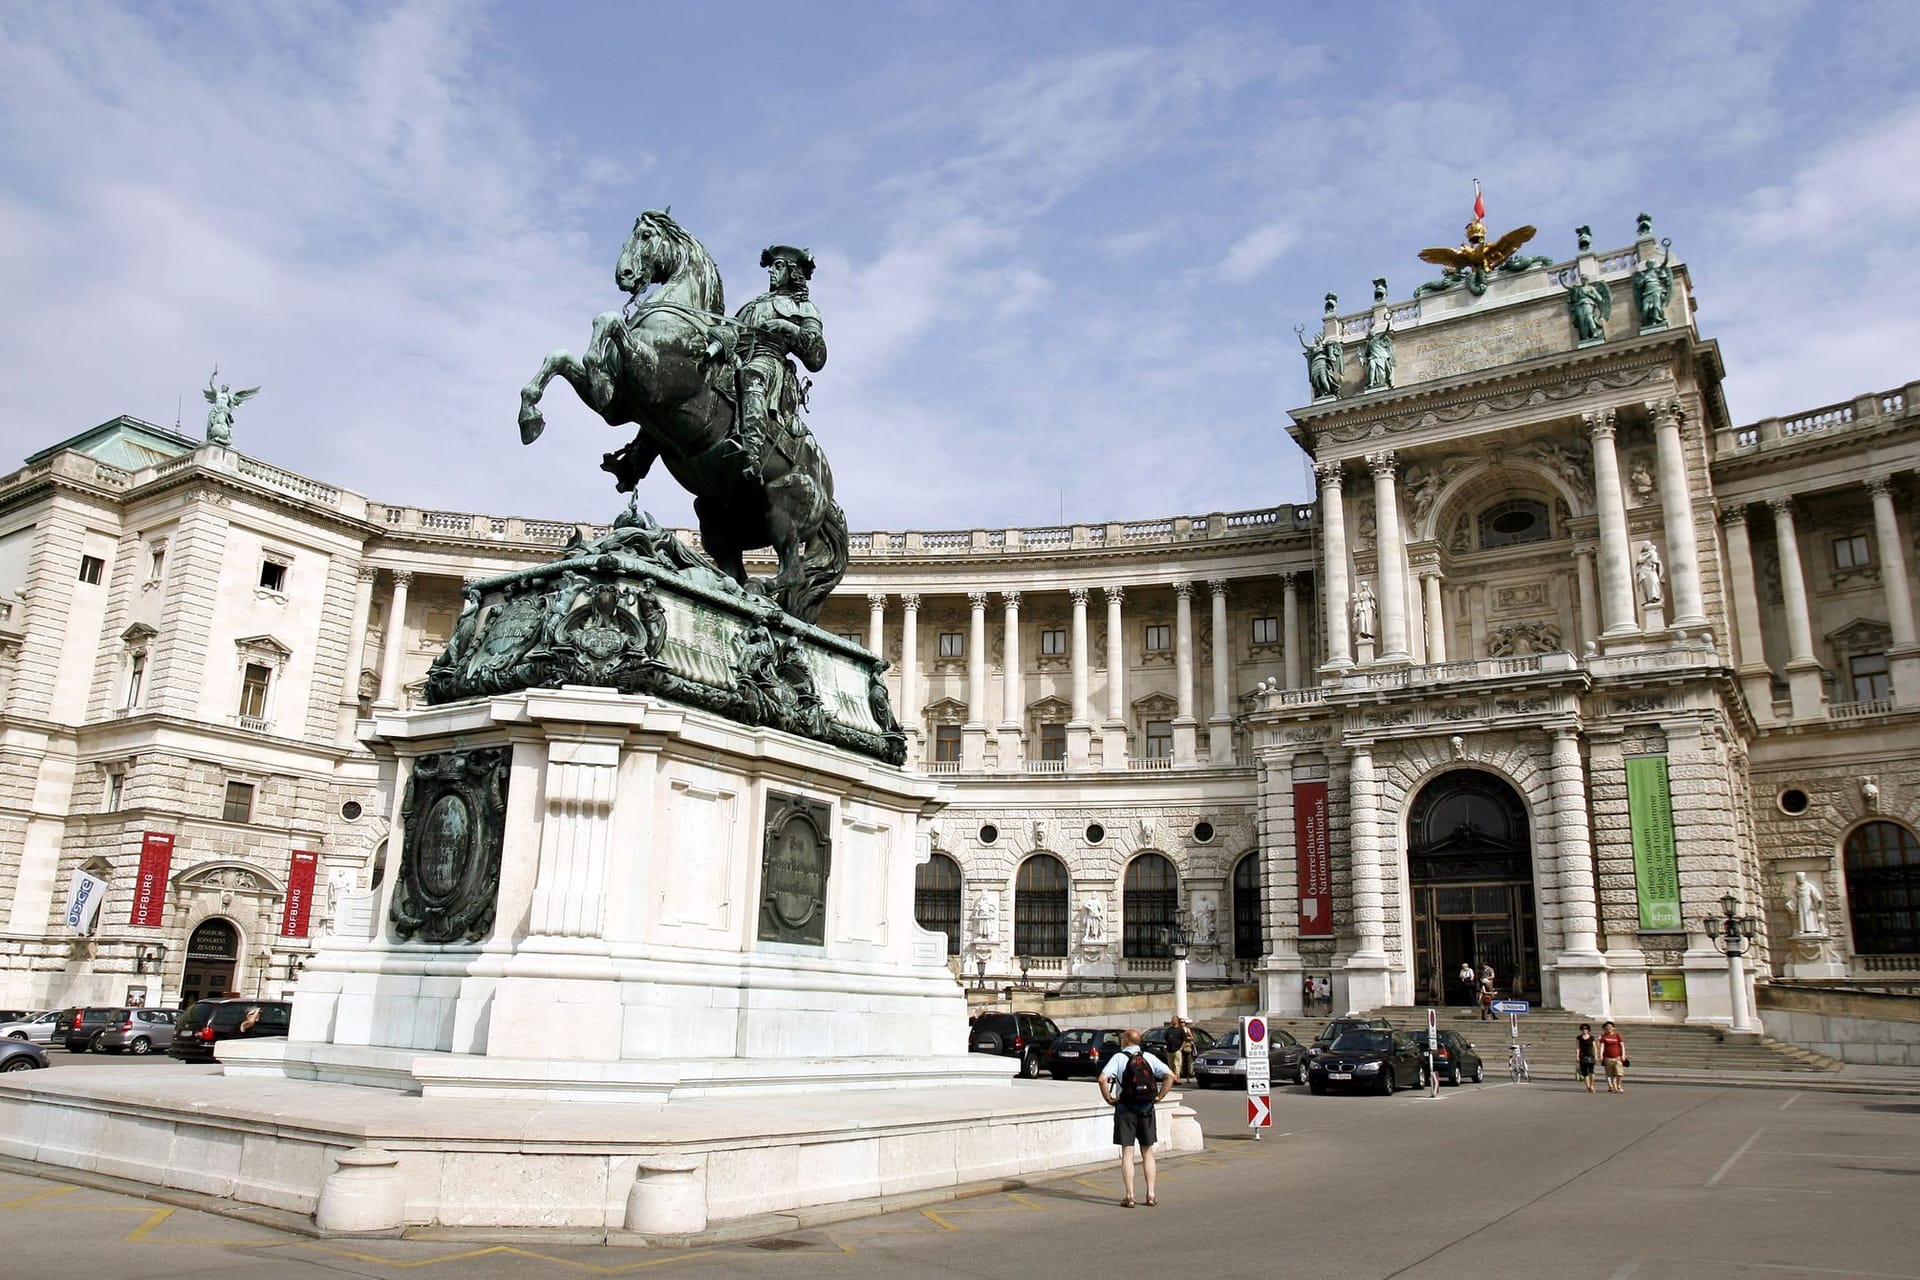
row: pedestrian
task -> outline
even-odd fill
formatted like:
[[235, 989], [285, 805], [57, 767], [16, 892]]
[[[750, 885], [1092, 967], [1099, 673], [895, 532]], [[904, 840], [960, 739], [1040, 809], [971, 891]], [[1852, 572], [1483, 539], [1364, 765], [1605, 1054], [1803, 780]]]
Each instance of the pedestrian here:
[[1629, 1063], [1623, 1038], [1612, 1021], [1605, 1021], [1599, 1041], [1601, 1063], [1607, 1080], [1608, 1092], [1613, 1093], [1624, 1093], [1624, 1073]]
[[1594, 1079], [1598, 1043], [1592, 1032], [1591, 1024], [1582, 1022], [1580, 1026], [1576, 1042], [1577, 1064], [1577, 1076], [1583, 1083], [1586, 1091], [1590, 1094], [1594, 1092]]
[[1134, 1146], [1138, 1144], [1145, 1180], [1145, 1204], [1157, 1206], [1154, 1148], [1157, 1139], [1155, 1104], [1166, 1097], [1175, 1083], [1172, 1070], [1141, 1049], [1142, 1034], [1138, 1028], [1126, 1028], [1121, 1035], [1121, 1051], [1110, 1058], [1097, 1079], [1103, 1101], [1114, 1106], [1114, 1140], [1118, 1148], [1124, 1195], [1121, 1205], [1125, 1208], [1135, 1207]]
[[1184, 1078], [1188, 1073], [1185, 1050], [1189, 1039], [1183, 1020], [1176, 1015], [1169, 1023], [1169, 1029], [1165, 1039], [1168, 1057], [1168, 1064], [1177, 1080]]
[[1465, 1001], [1470, 1007], [1476, 1003], [1477, 987], [1474, 968], [1471, 962], [1463, 960], [1458, 976], [1459, 982], [1464, 992]]

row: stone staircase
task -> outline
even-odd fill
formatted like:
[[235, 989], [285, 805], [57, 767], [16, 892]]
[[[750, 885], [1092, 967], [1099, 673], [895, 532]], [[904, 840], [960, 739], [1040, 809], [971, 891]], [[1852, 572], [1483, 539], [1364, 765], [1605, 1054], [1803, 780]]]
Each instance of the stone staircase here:
[[[1733, 1035], [1715, 1028], [1651, 1022], [1619, 1022], [1636, 1074], [1647, 1069], [1741, 1073], [1836, 1072], [1841, 1064], [1822, 1055], [1760, 1035]], [[1563, 1067], [1571, 1075], [1578, 1024], [1594, 1019], [1562, 1010], [1543, 1009], [1520, 1017], [1520, 1037], [1537, 1072]], [[1509, 1032], [1506, 1017], [1494, 1022], [1481, 1022], [1476, 1009], [1442, 1007], [1439, 1011], [1440, 1027], [1461, 1033], [1478, 1047], [1490, 1070], [1503, 1070]], [[1403, 1029], [1425, 1028], [1426, 1007], [1395, 1007], [1369, 1011]], [[1280, 1018], [1272, 1020], [1304, 1043], [1311, 1040], [1326, 1024], [1328, 1017]], [[1200, 1024], [1217, 1034], [1238, 1024], [1236, 1020], [1205, 1020]]]

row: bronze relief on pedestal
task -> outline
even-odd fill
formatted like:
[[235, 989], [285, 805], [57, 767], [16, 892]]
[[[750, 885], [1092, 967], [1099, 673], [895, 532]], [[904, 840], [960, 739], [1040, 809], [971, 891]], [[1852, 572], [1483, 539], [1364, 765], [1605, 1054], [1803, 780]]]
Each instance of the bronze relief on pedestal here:
[[437, 944], [479, 941], [493, 926], [500, 880], [510, 749], [496, 747], [423, 755], [415, 763], [402, 808], [403, 847], [390, 918], [399, 937]]
[[827, 887], [831, 866], [830, 806], [826, 803], [769, 791], [764, 831], [759, 940], [824, 946]]

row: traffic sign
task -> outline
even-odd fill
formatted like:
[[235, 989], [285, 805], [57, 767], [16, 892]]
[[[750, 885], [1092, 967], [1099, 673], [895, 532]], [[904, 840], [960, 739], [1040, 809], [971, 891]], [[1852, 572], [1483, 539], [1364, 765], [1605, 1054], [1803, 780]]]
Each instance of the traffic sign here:
[[1491, 1003], [1491, 1009], [1494, 1013], [1514, 1015], [1530, 1013], [1530, 1002], [1523, 1000], [1498, 1000]]
[[1270, 1099], [1264, 1095], [1248, 1095], [1248, 1124], [1250, 1128], [1259, 1128], [1272, 1127]]
[[1269, 1051], [1269, 1034], [1266, 1020], [1260, 1016], [1250, 1016], [1241, 1018], [1241, 1041], [1246, 1072], [1245, 1085], [1247, 1095], [1264, 1097], [1270, 1092], [1271, 1078]]

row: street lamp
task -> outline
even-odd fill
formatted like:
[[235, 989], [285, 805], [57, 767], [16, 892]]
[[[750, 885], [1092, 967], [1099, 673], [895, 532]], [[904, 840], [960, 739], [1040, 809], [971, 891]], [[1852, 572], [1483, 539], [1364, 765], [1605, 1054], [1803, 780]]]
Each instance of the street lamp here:
[[1740, 915], [1740, 903], [1736, 896], [1730, 893], [1721, 897], [1722, 916], [1709, 915], [1702, 918], [1703, 927], [1708, 937], [1728, 959], [1731, 990], [1731, 1030], [1741, 1032], [1751, 1030], [1745, 983], [1743, 956], [1756, 931], [1758, 923], [1754, 915]]
[[1187, 918], [1182, 912], [1171, 925], [1162, 925], [1157, 931], [1158, 943], [1170, 953], [1173, 963], [1174, 1015], [1183, 1022], [1188, 1018], [1187, 989], [1187, 961], [1192, 938]]
[[977, 986], [983, 990], [986, 985], [987, 959], [984, 954], [976, 954]]
[[1022, 978], [1022, 988], [1026, 990], [1029, 986], [1029, 972], [1032, 961], [1030, 956], [1023, 954], [1018, 957], [1018, 962]]

